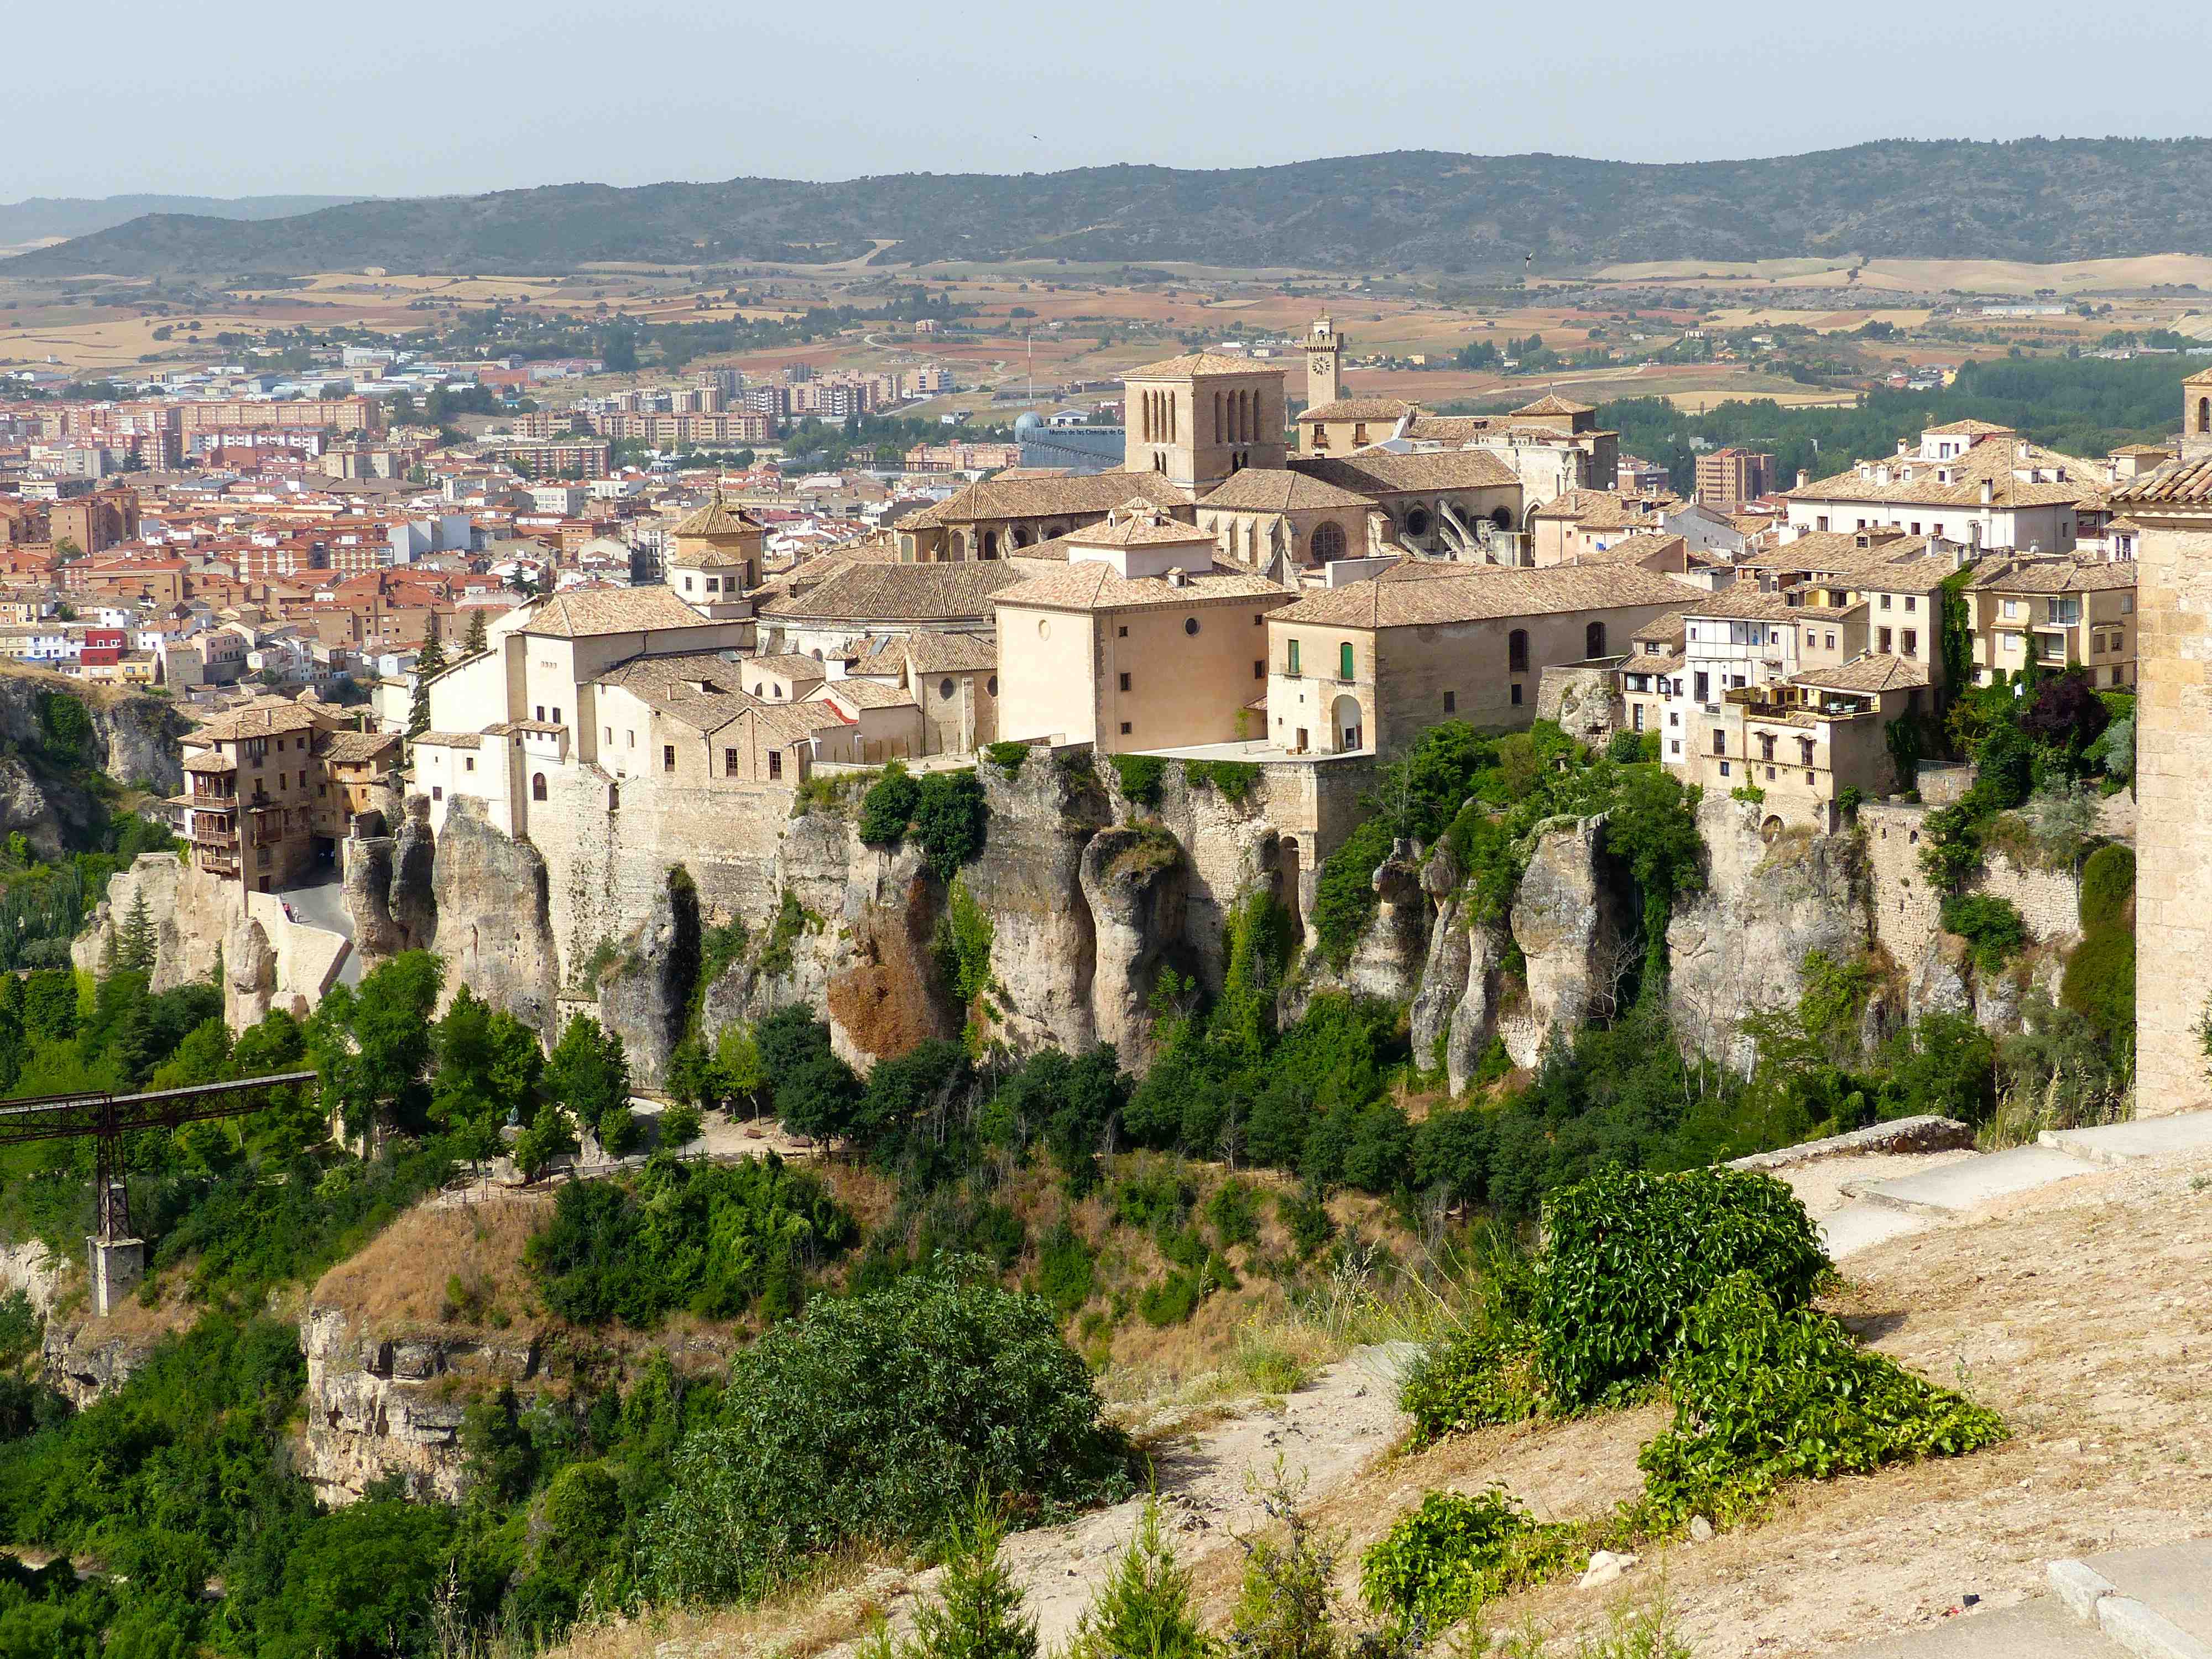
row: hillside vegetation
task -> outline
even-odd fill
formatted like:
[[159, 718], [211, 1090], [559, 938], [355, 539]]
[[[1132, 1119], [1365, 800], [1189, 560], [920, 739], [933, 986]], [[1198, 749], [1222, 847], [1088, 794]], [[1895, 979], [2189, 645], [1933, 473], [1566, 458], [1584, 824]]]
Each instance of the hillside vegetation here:
[[559, 270], [596, 259], [695, 264], [740, 258], [819, 263], [866, 257], [877, 240], [896, 244], [876, 257], [884, 263], [1028, 258], [1346, 269], [1519, 269], [1528, 254], [1554, 269], [1619, 261], [1736, 260], [1811, 254], [2051, 260], [2212, 250], [2212, 140], [2029, 140], [2002, 143], [1887, 141], [1794, 157], [1648, 166], [1540, 154], [1495, 158], [1419, 150], [1205, 172], [1129, 165], [1018, 176], [907, 174], [820, 184], [762, 179], [618, 188], [589, 182], [431, 200], [363, 202], [262, 222], [161, 212], [18, 258], [9, 275], [306, 272], [374, 265], [417, 272]]

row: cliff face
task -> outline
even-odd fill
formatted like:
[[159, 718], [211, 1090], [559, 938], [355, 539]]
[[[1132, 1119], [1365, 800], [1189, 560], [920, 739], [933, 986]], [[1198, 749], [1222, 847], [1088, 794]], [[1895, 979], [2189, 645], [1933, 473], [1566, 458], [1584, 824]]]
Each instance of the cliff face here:
[[[103, 819], [105, 810], [87, 786], [83, 769], [96, 770], [119, 785], [172, 795], [182, 787], [180, 738], [191, 724], [181, 712], [163, 698], [87, 685], [35, 670], [0, 670], [0, 836], [21, 831], [41, 858], [52, 859], [81, 847]], [[89, 716], [89, 733], [73, 754], [58, 751], [46, 714], [47, 700], [57, 695], [72, 698]]]

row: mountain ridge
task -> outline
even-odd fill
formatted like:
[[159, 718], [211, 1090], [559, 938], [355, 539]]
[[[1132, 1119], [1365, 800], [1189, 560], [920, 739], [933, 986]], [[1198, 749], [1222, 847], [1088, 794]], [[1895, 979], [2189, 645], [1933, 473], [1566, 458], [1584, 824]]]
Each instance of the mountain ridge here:
[[1048, 173], [876, 175], [830, 183], [756, 178], [623, 187], [581, 182], [470, 196], [363, 200], [252, 222], [201, 215], [151, 214], [24, 254], [0, 267], [9, 276], [290, 273], [377, 266], [405, 272], [542, 271], [608, 260], [690, 265], [739, 261], [814, 264], [868, 257], [879, 264], [1046, 258], [1358, 270], [1517, 271], [1531, 258], [1554, 270], [1656, 259], [1735, 260], [1804, 256], [2059, 260], [2212, 250], [2212, 140], [1882, 141], [1797, 156], [1678, 163], [1617, 162], [1543, 154], [1496, 157], [1409, 150], [1209, 172], [1127, 164]]

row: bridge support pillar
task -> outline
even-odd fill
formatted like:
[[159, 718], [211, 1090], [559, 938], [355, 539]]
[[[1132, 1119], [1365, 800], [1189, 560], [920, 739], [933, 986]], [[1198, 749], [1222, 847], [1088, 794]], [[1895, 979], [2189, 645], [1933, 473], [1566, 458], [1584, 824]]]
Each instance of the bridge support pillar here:
[[93, 1309], [96, 1317], [105, 1318], [132, 1292], [144, 1274], [146, 1252], [143, 1240], [134, 1237], [114, 1237], [94, 1235], [88, 1237], [88, 1265]]

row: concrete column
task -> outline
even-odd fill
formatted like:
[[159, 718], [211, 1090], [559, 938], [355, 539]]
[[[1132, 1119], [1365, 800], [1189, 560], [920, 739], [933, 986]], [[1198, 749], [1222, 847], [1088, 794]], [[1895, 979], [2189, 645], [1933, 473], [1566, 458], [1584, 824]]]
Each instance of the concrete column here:
[[95, 1235], [88, 1237], [88, 1267], [94, 1316], [105, 1318], [131, 1293], [144, 1275], [145, 1246], [142, 1239], [104, 1237]]

